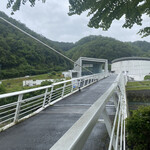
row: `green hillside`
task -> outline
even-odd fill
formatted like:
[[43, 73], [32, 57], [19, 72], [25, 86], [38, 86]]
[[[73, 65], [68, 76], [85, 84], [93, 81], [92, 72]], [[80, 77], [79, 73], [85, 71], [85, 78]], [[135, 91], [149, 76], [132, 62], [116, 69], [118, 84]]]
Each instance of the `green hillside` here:
[[150, 52], [150, 43], [145, 41], [135, 41], [137, 42], [133, 42], [132, 44], [138, 47], [143, 51], [146, 52]]
[[[3, 79], [15, 77], [19, 77], [27, 75], [32, 75], [39, 74], [48, 73], [52, 71], [59, 71], [68, 70], [74, 66], [67, 60], [63, 58], [49, 49], [24, 34], [3, 21], [0, 19], [0, 79]], [[64, 53], [74, 60], [76, 60], [82, 56], [108, 59], [110, 63], [114, 59], [122, 57], [141, 56], [150, 57], [150, 43], [143, 41], [139, 41], [131, 43], [132, 42], [122, 42], [108, 37], [98, 36], [92, 35], [81, 39], [75, 43], [53, 41], [48, 39], [43, 36], [36, 33], [29, 29], [23, 24], [9, 17], [2, 12], [0, 12], [0, 16], [8, 20], [25, 31], [52, 47], [63, 53]]]
[[[40, 74], [50, 72], [54, 70], [55, 71], [60, 71], [65, 70], [70, 68], [71, 66], [70, 62], [52, 51], [41, 44], [32, 39], [16, 29], [12, 27], [8, 24], [1, 20], [0, 21], [0, 61], [1, 71], [0, 73], [1, 79], [7, 78], [18, 77], [28, 75]], [[54, 42], [50, 40], [49, 40], [42, 36], [37, 34], [34, 32], [28, 29], [25, 25], [20, 23], [13, 19], [8, 17], [4, 13], [0, 12], [0, 16], [1, 16], [8, 20], [22, 29], [26, 31], [52, 47], [58, 49], [56, 50], [62, 51], [61, 48], [60, 44], [58, 48], [58, 42]], [[62, 47], [65, 47], [64, 43]]]
[[146, 53], [143, 51], [138, 47], [133, 45], [132, 43], [126, 43], [116, 40], [112, 38], [100, 36], [89, 36], [82, 39], [75, 43], [76, 46], [71, 49], [65, 53], [67, 54], [67, 55], [75, 60], [79, 57], [82, 56], [92, 57], [97, 58], [101, 58], [108, 59], [110, 63], [111, 60], [122, 57], [140, 56], [142, 56]]

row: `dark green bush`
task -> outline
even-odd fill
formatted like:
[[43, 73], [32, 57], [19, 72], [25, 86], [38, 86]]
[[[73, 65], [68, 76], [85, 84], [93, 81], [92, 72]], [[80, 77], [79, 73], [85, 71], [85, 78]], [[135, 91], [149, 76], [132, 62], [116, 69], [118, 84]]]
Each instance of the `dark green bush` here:
[[49, 81], [43, 81], [41, 84], [41, 86], [51, 85], [53, 82]]
[[145, 107], [143, 106], [138, 109], [134, 111], [133, 112], [132, 116], [128, 117], [126, 121], [127, 137], [127, 143], [129, 147], [129, 149], [134, 150], [150, 150], [150, 106]]

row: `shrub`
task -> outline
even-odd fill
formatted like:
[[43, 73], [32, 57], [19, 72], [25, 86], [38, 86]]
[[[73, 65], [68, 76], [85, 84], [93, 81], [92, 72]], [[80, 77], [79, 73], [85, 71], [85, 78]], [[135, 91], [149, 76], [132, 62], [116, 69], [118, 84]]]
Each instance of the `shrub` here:
[[41, 84], [41, 86], [51, 85], [53, 82], [49, 81], [43, 81]]
[[150, 75], [146, 75], [144, 78], [144, 80], [150, 80]]
[[52, 70], [51, 75], [56, 75], [56, 73], [57, 72], [53, 71]]
[[2, 94], [6, 92], [6, 90], [3, 84], [0, 84], [0, 94]]
[[127, 141], [129, 148], [129, 149], [136, 150], [149, 150], [150, 148], [150, 106], [145, 107], [143, 106], [138, 109], [134, 111], [133, 112], [132, 116], [128, 117], [126, 121], [127, 137]]

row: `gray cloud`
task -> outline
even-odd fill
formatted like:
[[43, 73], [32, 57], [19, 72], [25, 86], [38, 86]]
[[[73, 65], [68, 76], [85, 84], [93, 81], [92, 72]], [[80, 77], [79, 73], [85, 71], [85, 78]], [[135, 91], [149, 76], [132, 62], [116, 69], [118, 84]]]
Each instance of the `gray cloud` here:
[[[73, 42], [74, 42], [85, 36], [92, 35], [101, 35], [115, 38], [116, 39], [123, 41], [128, 41], [145, 40], [149, 42], [150, 42], [150, 38], [149, 37], [143, 38], [141, 39], [140, 35], [137, 35], [137, 33], [140, 29], [145, 26], [149, 26], [149, 17], [145, 16], [143, 16], [144, 22], [143, 20], [143, 27], [139, 26], [135, 25], [132, 29], [126, 29], [122, 28], [122, 26], [124, 22], [124, 18], [122, 18], [118, 21], [114, 21], [111, 27], [108, 31], [102, 31], [102, 29], [95, 29], [87, 27], [88, 22], [89, 18], [86, 17], [86, 12], [79, 16], [77, 15], [72, 16], [68, 16], [68, 7], [69, 5], [68, 0], [58, 0], [60, 1], [52, 0], [49, 1], [47, 0], [45, 4], [44, 5], [41, 1], [37, 1], [36, 5], [32, 9], [29, 4], [29, 3], [21, 7], [20, 11], [16, 12], [15, 15], [11, 16], [12, 17], [17, 20], [21, 21], [22, 23], [26, 24], [26, 26], [38, 33], [43, 35], [52, 40], [58, 41]], [[10, 16], [11, 11], [10, 9], [6, 9], [6, 7], [7, 1], [3, 0], [1, 0], [0, 10], [5, 12], [6, 14]]]

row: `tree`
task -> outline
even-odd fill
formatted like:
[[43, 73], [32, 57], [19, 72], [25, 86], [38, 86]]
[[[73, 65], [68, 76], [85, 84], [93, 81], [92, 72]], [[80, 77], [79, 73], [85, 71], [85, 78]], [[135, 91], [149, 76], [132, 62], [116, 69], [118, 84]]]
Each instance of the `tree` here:
[[146, 150], [150, 149], [150, 106], [144, 107], [145, 106], [141, 107], [137, 110], [133, 111], [133, 115], [128, 118], [127, 117], [126, 123], [127, 139], [127, 143], [130, 149], [135, 150]]
[[[88, 26], [91, 27], [97, 28], [101, 28], [104, 30], [108, 30], [112, 24], [113, 20], [118, 20], [123, 16], [125, 16], [125, 22], [122, 27], [128, 28], [132, 28], [134, 24], [141, 25], [143, 20], [142, 17], [143, 14], [150, 16], [150, 0], [69, 0], [70, 5], [69, 8], [69, 15], [80, 14], [86, 11], [89, 11], [87, 16], [92, 16], [89, 22]], [[19, 10], [19, 8], [21, 4], [21, 0], [9, 0], [7, 6], [8, 8], [12, 7], [13, 11]], [[138, 32], [138, 33], [144, 37], [150, 35], [150, 27], [146, 27], [142, 29]], [[28, 0], [31, 4], [31, 6], [34, 6], [36, 0]], [[26, 4], [27, 0], [22, 0], [22, 4]], [[46, 0], [42, 0], [43, 3]]]
[[[128, 28], [132, 28], [134, 24], [141, 25], [142, 25], [142, 15], [145, 14], [149, 16], [150, 14], [150, 0], [69, 0], [70, 4], [69, 11], [69, 15], [73, 15], [76, 14], [80, 15], [83, 12], [89, 10], [88, 15], [89, 16], [93, 15], [92, 16], [89, 22], [88, 26], [91, 27], [97, 28], [101, 28], [104, 30], [108, 30], [110, 27], [114, 19], [118, 20], [123, 16], [125, 16], [125, 22], [123, 25], [123, 27]], [[140, 30], [139, 33], [144, 36], [146, 36], [150, 35], [150, 27], [145, 27], [145, 28]]]

